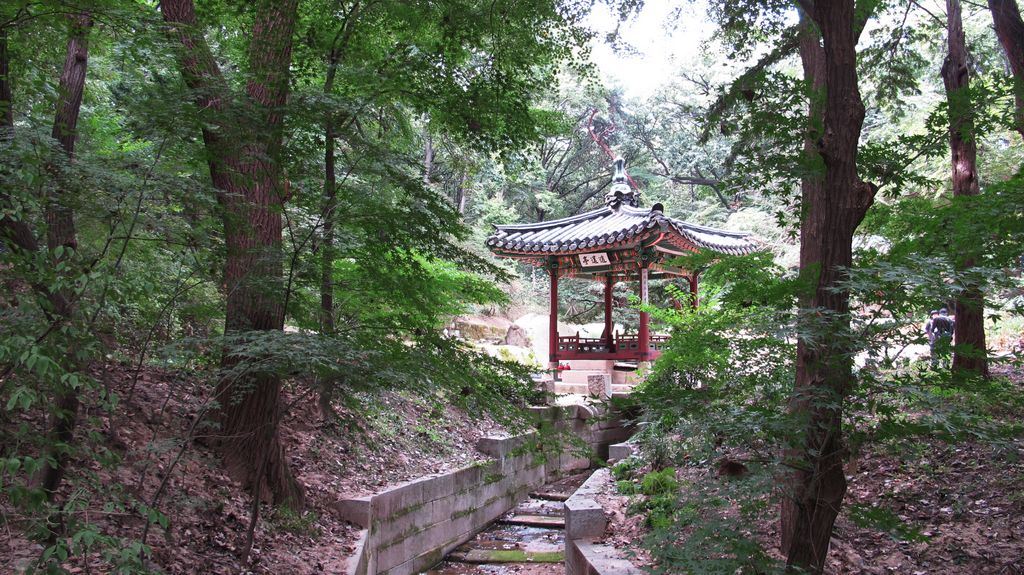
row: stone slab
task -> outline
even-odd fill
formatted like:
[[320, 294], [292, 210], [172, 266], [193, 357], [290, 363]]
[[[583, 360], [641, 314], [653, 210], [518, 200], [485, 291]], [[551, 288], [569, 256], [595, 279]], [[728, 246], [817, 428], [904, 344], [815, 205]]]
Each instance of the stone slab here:
[[614, 549], [609, 546], [597, 544], [587, 541], [574, 541], [573, 543], [580, 555], [583, 570], [571, 573], [567, 569], [567, 575], [642, 575], [643, 571], [636, 567], [626, 559], [618, 558]]
[[544, 515], [528, 514], [518, 514], [507, 518], [502, 518], [499, 522], [507, 524], [551, 528], [564, 528], [566, 525], [566, 519], [562, 517]]
[[354, 524], [364, 528], [368, 527], [370, 523], [370, 504], [371, 496], [342, 499], [331, 504], [330, 508], [334, 515], [340, 519]]
[[535, 440], [535, 432], [530, 432], [525, 434], [513, 437], [481, 437], [477, 442], [476, 446], [479, 451], [497, 459], [502, 459], [509, 456], [513, 452], [522, 448], [530, 441]]
[[571, 495], [562, 493], [540, 492], [531, 492], [529, 496], [538, 499], [550, 501], [563, 502], [567, 500]]
[[368, 531], [364, 529], [360, 534], [355, 546], [353, 555], [348, 558], [345, 575], [367, 575], [368, 571], [368, 555], [365, 551], [365, 548], [368, 536]]
[[464, 551], [456, 551], [449, 556], [449, 560], [474, 564], [513, 563], [560, 563], [564, 561], [564, 553], [560, 551], [535, 552], [520, 550], [499, 550], [471, 549]]
[[634, 444], [626, 443], [619, 443], [615, 444], [609, 445], [609, 450], [608, 461], [619, 461], [632, 456], [636, 453]]
[[595, 538], [603, 536], [608, 522], [601, 505], [594, 500], [580, 497], [571, 497], [565, 504], [565, 518], [566, 540], [572, 540], [586, 538]]

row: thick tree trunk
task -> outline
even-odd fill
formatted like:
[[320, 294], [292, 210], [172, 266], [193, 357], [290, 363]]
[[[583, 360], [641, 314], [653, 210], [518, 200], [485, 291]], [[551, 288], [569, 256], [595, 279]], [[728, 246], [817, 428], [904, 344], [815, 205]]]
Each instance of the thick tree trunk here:
[[[941, 69], [949, 110], [951, 156], [952, 160], [952, 182], [954, 196], [971, 196], [979, 194], [979, 185], [976, 160], [977, 152], [971, 103], [968, 97], [969, 82], [968, 59], [959, 0], [947, 0], [948, 54]], [[956, 303], [955, 341], [953, 369], [958, 372], [971, 372], [988, 377], [988, 372], [984, 327], [984, 299], [981, 286], [971, 283], [958, 295]], [[974, 264], [970, 246], [963, 246], [965, 257], [957, 264], [960, 271], [969, 270]]]
[[992, 13], [993, 21], [996, 34], [1003, 48], [1014, 77], [1016, 110], [1015, 119], [1015, 128], [1024, 137], [1024, 26], [1019, 9], [1015, 0], [988, 0], [988, 4]]
[[[198, 27], [192, 0], [164, 0], [160, 5], [163, 16], [184, 48], [179, 64], [187, 84], [194, 90], [196, 103], [217, 130], [204, 129], [203, 135], [209, 158], [211, 178], [223, 210], [227, 254], [225, 266], [226, 310], [226, 331], [233, 336], [249, 331], [283, 330], [284, 310], [281, 213], [284, 199], [279, 158], [282, 136], [282, 110], [287, 96], [292, 36], [296, 20], [297, 0], [264, 1], [257, 5], [249, 51], [249, 73], [242, 109], [228, 117], [225, 113], [229, 99], [228, 87]], [[221, 449], [226, 470], [258, 496], [272, 495], [273, 501], [302, 507], [304, 494], [291, 472], [276, 428], [280, 419], [281, 380], [277, 374], [263, 373], [223, 379], [218, 388], [222, 434]], [[233, 367], [238, 359], [228, 349], [224, 359], [224, 367]]]
[[[817, 143], [820, 139], [824, 112], [823, 108], [825, 93], [825, 55], [818, 30], [805, 12], [801, 11], [799, 50], [805, 82], [811, 90], [808, 105], [808, 124], [804, 142], [803, 152], [809, 171], [801, 178], [801, 203], [805, 206], [811, 206], [817, 198], [822, 198], [823, 174], [810, 167], [816, 165], [820, 158]], [[780, 551], [788, 555], [798, 516], [798, 509], [795, 498], [786, 494], [781, 503]], [[799, 461], [804, 451], [799, 448], [793, 447], [786, 451], [786, 458]], [[804, 224], [801, 228], [801, 247], [813, 240], [806, 236], [810, 228]], [[800, 472], [792, 472], [789, 481], [794, 485], [803, 480]], [[801, 305], [806, 308], [812, 307], [809, 294], [801, 300]], [[807, 406], [793, 404], [791, 410], [802, 409]]]
[[[69, 16], [69, 35], [65, 61], [59, 83], [57, 104], [52, 136], [59, 142], [69, 161], [73, 159], [77, 135], [77, 125], [85, 84], [88, 59], [88, 37], [92, 22], [89, 13]], [[67, 461], [67, 446], [71, 445], [78, 412], [79, 402], [76, 389], [61, 389], [56, 398], [57, 408], [51, 419], [50, 440], [53, 446], [49, 451], [54, 464], [44, 468], [40, 478], [40, 485], [52, 501], [63, 477]], [[77, 238], [73, 209], [62, 185], [58, 185], [48, 199], [45, 211], [47, 242], [55, 266], [71, 256], [71, 250], [55, 256], [57, 248], [77, 250]], [[71, 290], [64, 288], [48, 299], [56, 306], [51, 312], [65, 322], [70, 322], [75, 310]], [[68, 347], [64, 369], [76, 372], [81, 367], [75, 364], [73, 342], [66, 341]]]
[[857, 31], [853, 0], [807, 3], [808, 13], [817, 25], [823, 41], [825, 90], [822, 131], [816, 145], [824, 170], [820, 186], [815, 183], [805, 188], [801, 237], [801, 274], [811, 280], [817, 288], [802, 301], [804, 328], [811, 329], [815, 337], [798, 339], [797, 374], [789, 410], [802, 430], [789, 461], [794, 468], [790, 485], [791, 503], [785, 520], [788, 567], [818, 573], [822, 572], [834, 522], [845, 495], [846, 483], [843, 468], [846, 453], [841, 424], [843, 402], [853, 384], [848, 291], [835, 289], [852, 263], [852, 236], [874, 199], [875, 187], [860, 180], [857, 173], [858, 142], [864, 118], [864, 108], [859, 91], [856, 69]]

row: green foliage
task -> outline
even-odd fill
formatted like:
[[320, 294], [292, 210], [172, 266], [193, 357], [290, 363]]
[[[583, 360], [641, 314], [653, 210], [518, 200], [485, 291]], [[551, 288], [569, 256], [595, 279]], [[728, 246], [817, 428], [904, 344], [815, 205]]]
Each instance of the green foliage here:
[[922, 534], [919, 528], [906, 525], [893, 511], [881, 507], [869, 505], [855, 505], [849, 506], [848, 513], [851, 520], [860, 527], [869, 527], [888, 533], [897, 540], [917, 543], [927, 541], [928, 537]]
[[646, 474], [641, 480], [639, 489], [641, 493], [650, 497], [656, 497], [675, 494], [678, 490], [679, 485], [675, 476], [676, 470], [673, 468], [666, 468], [659, 471], [653, 471]]
[[642, 464], [642, 461], [636, 457], [631, 457], [617, 463], [611, 467], [612, 476], [617, 480], [625, 480], [633, 478], [633, 477]]
[[302, 512], [293, 510], [290, 506], [282, 505], [274, 508], [269, 519], [272, 528], [297, 535], [311, 538], [315, 540], [321, 536], [321, 531], [317, 523], [319, 519], [318, 515], [313, 512]]

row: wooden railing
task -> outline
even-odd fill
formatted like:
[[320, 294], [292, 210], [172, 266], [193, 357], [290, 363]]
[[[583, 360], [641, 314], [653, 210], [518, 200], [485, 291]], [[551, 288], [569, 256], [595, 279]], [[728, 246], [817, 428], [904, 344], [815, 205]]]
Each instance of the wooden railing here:
[[[581, 337], [578, 332], [573, 336], [559, 336], [557, 348], [559, 355], [566, 358], [573, 356], [596, 355], [612, 355], [623, 358], [638, 357], [640, 350], [639, 336], [616, 333], [610, 347], [607, 339]], [[649, 335], [648, 351], [655, 356], [660, 355], [669, 339], [667, 335], [653, 335]]]
[[598, 338], [588, 338], [580, 337], [578, 331], [575, 336], [558, 336], [558, 352], [581, 353], [609, 353], [613, 351], [609, 348], [607, 340]]

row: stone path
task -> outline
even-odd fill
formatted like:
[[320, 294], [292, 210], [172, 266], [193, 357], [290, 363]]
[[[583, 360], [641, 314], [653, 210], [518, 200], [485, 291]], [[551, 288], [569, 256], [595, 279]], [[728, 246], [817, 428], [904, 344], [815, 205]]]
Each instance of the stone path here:
[[427, 573], [431, 575], [559, 575], [564, 574], [564, 500], [589, 476], [586, 472], [545, 486], [474, 538], [454, 551], [439, 565]]

